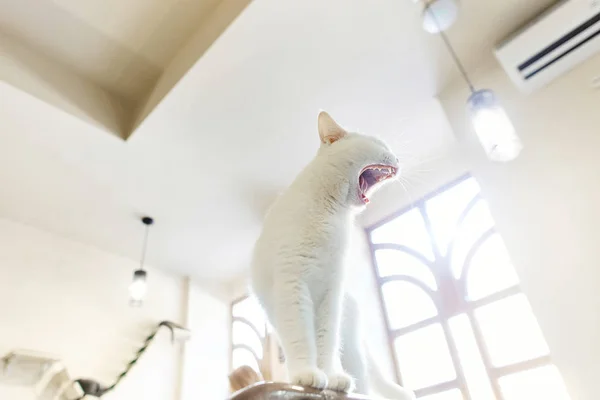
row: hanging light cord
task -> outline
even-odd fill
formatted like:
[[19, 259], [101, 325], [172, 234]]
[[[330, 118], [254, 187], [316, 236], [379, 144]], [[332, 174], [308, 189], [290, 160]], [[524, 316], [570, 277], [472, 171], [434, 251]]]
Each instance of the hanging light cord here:
[[462, 63], [458, 57], [447, 36], [441, 26], [437, 18], [430, 5], [426, 5], [425, 12], [430, 14], [442, 38], [447, 49], [452, 57], [462, 76], [465, 81], [469, 87], [471, 93], [475, 93], [475, 88], [468, 75]]
[[142, 270], [144, 269], [145, 259], [147, 247], [148, 237], [150, 225], [146, 223], [145, 227], [145, 231], [143, 243], [141, 259], [140, 264], [140, 268], [138, 269]]

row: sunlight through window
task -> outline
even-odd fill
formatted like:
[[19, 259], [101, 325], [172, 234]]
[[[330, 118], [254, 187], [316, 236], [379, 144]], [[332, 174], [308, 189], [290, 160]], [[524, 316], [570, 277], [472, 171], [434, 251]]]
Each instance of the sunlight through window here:
[[260, 371], [259, 366], [263, 358], [264, 353], [265, 337], [267, 330], [267, 324], [263, 311], [254, 297], [246, 297], [233, 303], [232, 308], [232, 344], [231, 365], [233, 369], [246, 365], [252, 367], [256, 371]]
[[493, 218], [474, 178], [466, 177], [414, 204], [411, 208], [368, 229], [375, 263], [374, 267], [381, 292], [392, 345], [398, 363], [399, 381], [415, 391], [419, 399], [436, 400], [529, 400], [533, 399], [570, 400], [561, 375], [550, 359], [548, 346], [527, 299], [520, 289], [519, 280], [501, 236], [495, 230]]

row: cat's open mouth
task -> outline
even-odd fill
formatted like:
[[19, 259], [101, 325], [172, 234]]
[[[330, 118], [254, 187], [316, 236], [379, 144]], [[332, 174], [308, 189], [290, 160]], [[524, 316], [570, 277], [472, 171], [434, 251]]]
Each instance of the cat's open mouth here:
[[383, 181], [394, 177], [397, 172], [397, 168], [391, 166], [375, 164], [366, 166], [361, 172], [359, 176], [359, 194], [364, 204], [368, 204], [370, 200], [367, 195], [374, 186]]

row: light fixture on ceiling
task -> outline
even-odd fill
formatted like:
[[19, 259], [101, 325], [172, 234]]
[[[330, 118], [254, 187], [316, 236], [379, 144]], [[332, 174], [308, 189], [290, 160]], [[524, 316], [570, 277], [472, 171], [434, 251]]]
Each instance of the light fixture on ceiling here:
[[425, 2], [425, 10], [423, 16], [423, 28], [428, 32], [434, 34], [444, 31], [451, 27], [457, 19], [458, 15], [458, 10], [459, 8], [456, 0], [429, 0]]
[[148, 237], [150, 225], [155, 221], [151, 218], [146, 216], [141, 219], [142, 223], [145, 225], [145, 229], [140, 266], [134, 273], [132, 282], [129, 287], [130, 304], [137, 307], [141, 306], [147, 290], [147, 272], [144, 268], [144, 264], [147, 250]]
[[445, 32], [456, 20], [458, 8], [455, 0], [430, 0], [425, 3], [424, 18], [424, 29], [432, 33], [439, 33], [443, 41], [471, 92], [467, 102], [467, 111], [475, 132], [488, 158], [493, 161], [504, 162], [513, 160], [519, 155], [523, 146], [511, 121], [493, 91], [489, 89], [476, 90], [463, 65], [458, 57]]

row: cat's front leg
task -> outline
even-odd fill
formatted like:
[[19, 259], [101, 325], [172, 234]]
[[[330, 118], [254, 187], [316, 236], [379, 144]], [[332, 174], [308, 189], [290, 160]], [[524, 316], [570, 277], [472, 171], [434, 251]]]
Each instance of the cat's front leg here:
[[346, 392], [352, 391], [354, 387], [354, 382], [351, 376], [344, 372], [340, 359], [340, 335], [342, 312], [342, 295], [336, 291], [327, 292], [320, 305], [316, 310], [317, 316], [316, 321], [316, 325], [318, 357], [318, 364], [320, 368], [324, 370], [328, 378], [328, 382], [327, 387], [332, 390]]
[[323, 390], [327, 384], [327, 374], [319, 368], [317, 361], [317, 347], [315, 333], [315, 320], [314, 305], [307, 286], [296, 279], [282, 280], [275, 291], [277, 301], [275, 306], [273, 324], [276, 329], [286, 357], [288, 371], [292, 383], [297, 385], [314, 387]]

